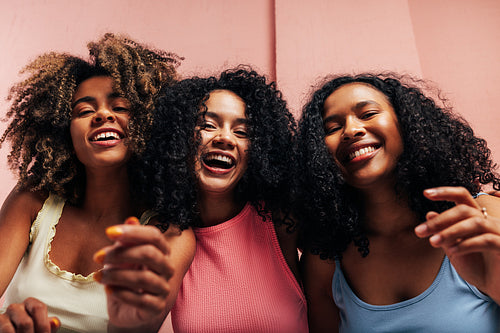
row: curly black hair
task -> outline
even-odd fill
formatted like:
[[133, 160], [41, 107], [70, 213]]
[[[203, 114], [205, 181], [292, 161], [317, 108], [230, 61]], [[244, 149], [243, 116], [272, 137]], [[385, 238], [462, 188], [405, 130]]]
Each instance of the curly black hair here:
[[274, 82], [268, 83], [265, 77], [258, 74], [247, 65], [224, 71], [219, 77], [200, 78], [196, 77], [183, 80], [172, 86], [164, 88], [158, 100], [151, 138], [143, 155], [144, 168], [142, 182], [148, 203], [159, 215], [162, 223], [173, 223], [182, 228], [200, 225], [197, 203], [197, 183], [193, 163], [200, 142], [196, 127], [200, 113], [206, 111], [205, 102], [213, 90], [229, 90], [241, 97], [246, 105], [250, 146], [248, 153], [248, 168], [236, 188], [238, 199], [251, 202], [263, 217], [269, 212], [286, 211], [289, 201], [291, 169], [294, 165], [293, 140], [296, 130], [296, 123]]
[[319, 254], [321, 258], [339, 258], [352, 241], [357, 246], [362, 256], [368, 255], [368, 240], [364, 233], [362, 226], [363, 211], [355, 191], [347, 185], [326, 146], [323, 122], [324, 101], [338, 88], [346, 84], [358, 82], [370, 85], [387, 96], [397, 115], [403, 140], [404, 150], [397, 164], [395, 190], [402, 199], [408, 200], [409, 206], [420, 220], [425, 220], [425, 214], [431, 210], [440, 212], [450, 207], [450, 203], [429, 201], [423, 195], [423, 189], [440, 186], [463, 186], [472, 194], [479, 193], [482, 184], [491, 183], [495, 189], [500, 189], [500, 180], [485, 140], [477, 137], [464, 119], [454, 113], [443, 98], [440, 106], [433, 99], [424, 95], [421, 88], [424, 81], [393, 73], [376, 74], [368, 73], [354, 76], [345, 75], [331, 78], [312, 94], [310, 101], [305, 106], [298, 127], [297, 145], [299, 165], [297, 169], [299, 177], [296, 207], [296, 214], [302, 222], [301, 229], [301, 244], [315, 254]]
[[9, 167], [18, 174], [18, 187], [33, 191], [40, 190], [57, 194], [74, 204], [82, 200], [85, 181], [83, 165], [79, 162], [74, 151], [69, 130], [72, 112], [71, 103], [73, 94], [80, 83], [89, 78], [96, 76], [109, 76], [113, 78], [115, 90], [130, 101], [131, 107], [131, 115], [128, 131], [129, 144], [134, 152], [133, 161], [144, 148], [152, 122], [152, 112], [155, 98], [162, 85], [175, 83], [177, 77], [175, 69], [181, 58], [173, 54], [147, 48], [127, 38], [107, 33], [99, 41], [88, 44], [90, 59], [86, 60], [63, 53], [48, 53], [40, 56], [24, 68], [20, 73], [29, 74], [27, 78], [11, 88], [8, 98], [12, 103], [6, 117], [10, 122], [0, 141], [9, 141], [12, 147], [8, 159]]

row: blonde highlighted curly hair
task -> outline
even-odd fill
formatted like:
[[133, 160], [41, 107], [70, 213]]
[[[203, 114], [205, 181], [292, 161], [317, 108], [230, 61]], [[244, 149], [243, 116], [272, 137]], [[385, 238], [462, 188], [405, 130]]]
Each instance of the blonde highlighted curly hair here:
[[182, 59], [175, 54], [152, 49], [124, 37], [108, 33], [99, 40], [88, 44], [90, 59], [86, 60], [64, 53], [48, 53], [38, 57], [20, 72], [28, 77], [12, 87], [8, 96], [11, 106], [7, 114], [9, 125], [0, 139], [0, 145], [6, 141], [11, 144], [11, 150], [8, 156], [9, 167], [19, 175], [18, 187], [33, 191], [53, 192], [75, 204], [82, 197], [85, 183], [85, 175], [83, 167], [75, 155], [69, 131], [72, 111], [71, 104], [73, 94], [79, 84], [89, 78], [96, 76], [109, 76], [113, 79], [116, 92], [128, 99], [131, 106], [131, 114], [128, 131], [129, 143], [136, 158], [143, 151], [153, 119], [154, 99], [163, 85], [170, 85], [177, 81], [176, 68]]

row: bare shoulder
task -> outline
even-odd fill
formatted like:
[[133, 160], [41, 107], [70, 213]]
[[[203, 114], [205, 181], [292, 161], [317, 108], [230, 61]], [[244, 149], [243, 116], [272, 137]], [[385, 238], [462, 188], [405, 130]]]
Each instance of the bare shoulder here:
[[491, 195], [481, 195], [475, 199], [478, 204], [482, 207], [485, 207], [488, 213], [489, 214], [493, 216], [498, 217], [500, 218], [500, 197], [495, 196]]
[[25, 252], [28, 247], [31, 225], [42, 206], [45, 199], [43, 194], [26, 191], [20, 191], [15, 189], [9, 195], [4, 202], [0, 212], [0, 259], [2, 262], [2, 268], [0, 271], [0, 295], [4, 292]]
[[175, 224], [170, 224], [167, 230], [163, 234], [165, 238], [169, 244], [171, 250], [176, 252], [180, 255], [180, 259], [189, 265], [192, 261], [194, 257], [196, 248], [196, 239], [193, 230], [190, 228], [182, 230]]
[[324, 260], [318, 255], [314, 255], [307, 251], [301, 256], [301, 268], [304, 281], [304, 289], [308, 305], [308, 319], [310, 332], [338, 332], [340, 319], [339, 311], [333, 299], [332, 286], [332, 281], [335, 270], [335, 262], [328, 259]]
[[335, 261], [330, 259], [321, 259], [319, 255], [314, 255], [309, 252], [310, 251], [306, 251], [302, 254], [300, 262], [301, 270], [303, 274], [305, 282], [313, 281], [315, 282], [310, 284], [322, 289], [331, 295], [331, 285], [333, 277], [335, 270]]
[[[4, 202], [0, 211], [0, 223], [16, 222], [13, 220], [17, 217], [21, 217], [28, 220], [31, 224], [42, 207], [47, 195], [41, 192], [32, 192], [23, 190], [13, 189]], [[16, 223], [20, 223], [18, 219]]]

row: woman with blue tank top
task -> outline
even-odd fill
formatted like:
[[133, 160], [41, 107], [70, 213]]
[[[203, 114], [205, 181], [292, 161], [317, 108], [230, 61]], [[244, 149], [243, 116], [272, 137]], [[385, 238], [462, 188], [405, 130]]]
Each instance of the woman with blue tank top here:
[[313, 93], [311, 100], [305, 107], [299, 126], [298, 148], [300, 165], [299, 196], [296, 215], [302, 219], [302, 240], [305, 252], [301, 259], [311, 332], [499, 332], [500, 326], [500, 198], [486, 195], [475, 197], [481, 190], [481, 185], [490, 183], [497, 191], [500, 187], [500, 180], [485, 141], [475, 136], [470, 126], [443, 103], [440, 107], [434, 100], [424, 95], [413, 79], [392, 74], [363, 74], [355, 76], [340, 76], [332, 78]]

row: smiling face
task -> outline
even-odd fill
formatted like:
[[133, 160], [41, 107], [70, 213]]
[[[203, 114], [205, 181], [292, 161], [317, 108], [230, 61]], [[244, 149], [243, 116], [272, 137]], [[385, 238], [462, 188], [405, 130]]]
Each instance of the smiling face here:
[[195, 171], [197, 175], [199, 190], [203, 195], [218, 194], [227, 195], [232, 198], [235, 187], [246, 171], [247, 165], [247, 153], [249, 146], [246, 111], [246, 104], [239, 96], [229, 90], [216, 90], [211, 92], [205, 104], [207, 109], [206, 113], [200, 113], [196, 130], [200, 132], [201, 142], [195, 163]]
[[120, 166], [125, 164], [130, 156], [129, 148], [125, 143], [127, 135], [127, 128], [130, 117], [129, 110], [130, 106], [128, 100], [117, 95], [114, 91], [112, 78], [105, 76], [99, 76], [86, 79], [77, 88], [72, 99], [72, 118], [70, 128], [72, 141], [77, 157], [87, 168], [98, 167]]
[[346, 179], [347, 183], [356, 188], [368, 188], [386, 181], [393, 181], [396, 164], [403, 151], [403, 144], [396, 115], [392, 106], [387, 97], [381, 92], [368, 84], [358, 83], [351, 83], [342, 86], [336, 90], [325, 100], [323, 118], [325, 133], [325, 142], [328, 149]]

